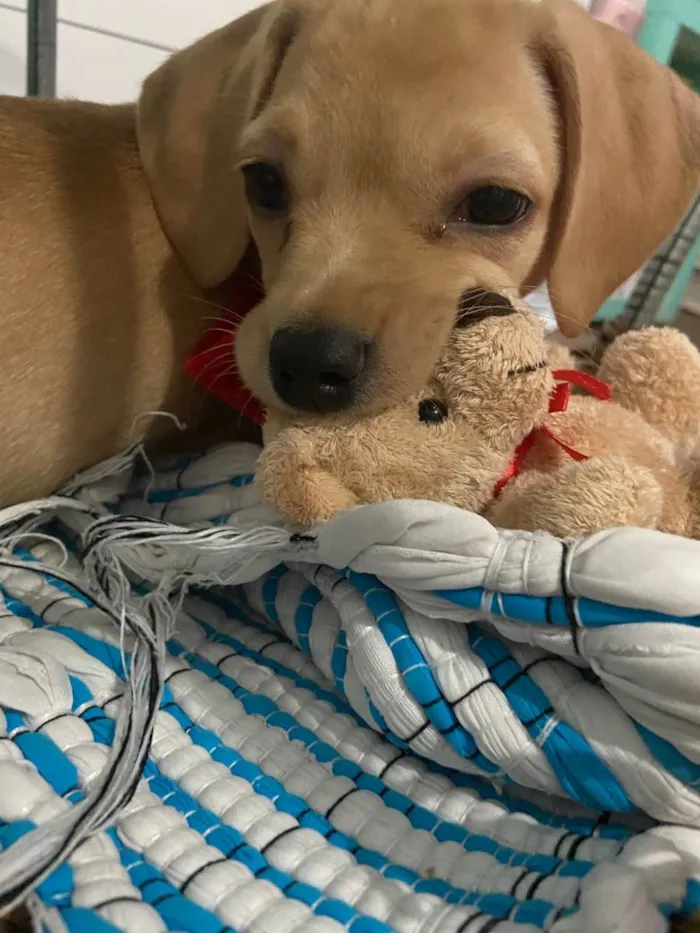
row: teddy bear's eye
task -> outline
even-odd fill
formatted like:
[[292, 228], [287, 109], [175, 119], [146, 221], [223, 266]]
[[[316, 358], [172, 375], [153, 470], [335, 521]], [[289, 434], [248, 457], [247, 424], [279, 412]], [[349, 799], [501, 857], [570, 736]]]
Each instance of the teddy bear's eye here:
[[422, 423], [431, 424], [438, 424], [444, 421], [447, 417], [447, 409], [439, 400], [428, 398], [420, 401], [418, 408], [418, 413], [419, 419]]

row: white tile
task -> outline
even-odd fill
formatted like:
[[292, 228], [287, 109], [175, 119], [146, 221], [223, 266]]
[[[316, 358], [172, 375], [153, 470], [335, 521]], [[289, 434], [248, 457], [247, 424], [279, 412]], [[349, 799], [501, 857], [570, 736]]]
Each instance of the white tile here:
[[58, 9], [60, 19], [178, 49], [206, 33], [236, 18], [260, 4], [259, 0], [153, 0], [59, 0]]
[[168, 53], [132, 42], [111, 37], [59, 23], [57, 46], [57, 96], [109, 103], [114, 103], [137, 99], [143, 79], [162, 62]]
[[24, 11], [27, 7], [27, 0], [0, 0], [0, 9], [2, 8], [6, 9], [9, 8]]
[[26, 17], [24, 13], [0, 7], [0, 94], [22, 95], [26, 93]]

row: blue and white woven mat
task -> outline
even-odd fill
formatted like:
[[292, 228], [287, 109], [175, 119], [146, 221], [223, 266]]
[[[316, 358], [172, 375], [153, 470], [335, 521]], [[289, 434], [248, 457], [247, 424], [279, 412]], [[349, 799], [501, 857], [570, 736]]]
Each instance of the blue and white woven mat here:
[[6, 547], [0, 558], [0, 896], [5, 907], [27, 897], [38, 930], [147, 933], [392, 933], [662, 933], [672, 912], [700, 908], [700, 544], [627, 528], [569, 544], [541, 535], [498, 532], [478, 516], [428, 502], [396, 502], [353, 510], [310, 532], [290, 532], [258, 502], [251, 480], [257, 448], [234, 444], [129, 483], [129, 469], [110, 477], [113, 464], [71, 486], [71, 496], [0, 513]]

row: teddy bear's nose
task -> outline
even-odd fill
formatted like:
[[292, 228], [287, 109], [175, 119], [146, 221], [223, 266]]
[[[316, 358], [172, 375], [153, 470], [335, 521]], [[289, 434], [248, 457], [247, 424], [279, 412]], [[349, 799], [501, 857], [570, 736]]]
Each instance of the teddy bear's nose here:
[[337, 412], [351, 406], [354, 402], [361, 384], [369, 346], [366, 339], [354, 332], [333, 328], [281, 328], [274, 333], [269, 346], [269, 369], [272, 385], [280, 400], [292, 407], [300, 410], [323, 413]]
[[467, 327], [491, 317], [500, 317], [512, 315], [516, 313], [515, 309], [509, 298], [499, 293], [477, 288], [473, 288], [464, 292], [459, 300], [456, 327], [461, 328]]

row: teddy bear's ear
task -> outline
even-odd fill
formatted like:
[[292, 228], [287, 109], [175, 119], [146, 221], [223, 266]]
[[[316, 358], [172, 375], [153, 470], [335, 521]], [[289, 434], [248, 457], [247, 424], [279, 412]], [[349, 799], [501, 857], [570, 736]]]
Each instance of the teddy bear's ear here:
[[546, 250], [535, 277], [547, 279], [560, 330], [568, 336], [576, 336], [586, 327], [604, 301], [651, 257], [680, 221], [697, 192], [700, 173], [700, 99], [670, 69], [660, 65], [617, 29], [599, 22], [571, 0], [539, 0], [531, 20], [537, 22], [534, 51], [553, 90], [560, 119], [563, 168]]

